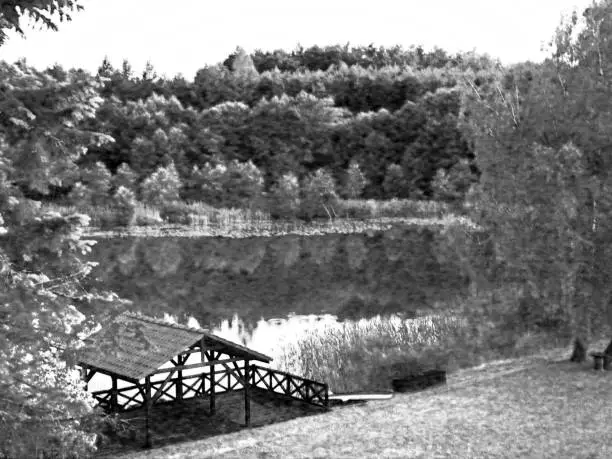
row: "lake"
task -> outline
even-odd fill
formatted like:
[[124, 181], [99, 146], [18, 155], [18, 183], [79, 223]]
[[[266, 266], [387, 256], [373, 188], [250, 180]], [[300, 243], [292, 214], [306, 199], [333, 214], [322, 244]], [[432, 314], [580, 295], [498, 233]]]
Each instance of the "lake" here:
[[274, 351], [282, 342], [294, 340], [300, 333], [345, 321], [371, 317], [380, 314], [408, 317], [434, 310], [437, 303], [467, 292], [469, 280], [439, 247], [439, 229], [417, 226], [397, 226], [390, 230], [360, 234], [330, 234], [319, 236], [303, 236], [257, 237], [238, 239], [214, 237], [139, 237], [99, 238], [92, 257], [101, 264], [94, 270], [91, 283], [111, 290], [133, 302], [133, 310], [147, 315], [211, 329], [213, 333], [244, 344], [264, 353]]

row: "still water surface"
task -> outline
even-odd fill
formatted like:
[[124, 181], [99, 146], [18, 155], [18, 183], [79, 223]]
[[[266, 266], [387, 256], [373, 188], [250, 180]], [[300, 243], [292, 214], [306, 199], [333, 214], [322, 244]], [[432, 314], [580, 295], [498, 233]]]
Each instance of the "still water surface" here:
[[131, 237], [99, 239], [92, 257], [101, 264], [94, 270], [92, 283], [110, 290], [133, 302], [132, 309], [147, 315], [211, 329], [214, 333], [264, 352], [273, 352], [286, 342], [295, 340], [303, 333], [344, 321], [398, 313], [410, 318], [417, 311], [425, 312], [432, 309], [436, 303], [466, 292], [467, 282], [459, 267], [440, 242], [439, 230], [422, 227], [397, 227], [388, 231], [364, 234], [309, 236], [256, 237], [244, 239], [159, 237], [155, 238]]
[[[285, 345], [294, 343], [304, 334], [337, 326], [341, 321], [357, 320], [380, 315], [400, 315], [405, 318], [434, 309], [438, 303], [466, 292], [467, 280], [440, 240], [439, 230], [420, 227], [398, 227], [388, 231], [364, 234], [310, 236], [257, 237], [244, 239], [216, 238], [147, 238], [137, 237], [100, 239], [94, 250], [94, 258], [101, 264], [95, 269], [92, 283], [110, 290], [133, 302], [132, 310], [157, 318], [209, 329], [215, 334], [247, 346], [275, 358]], [[94, 377], [91, 385], [101, 387]]]

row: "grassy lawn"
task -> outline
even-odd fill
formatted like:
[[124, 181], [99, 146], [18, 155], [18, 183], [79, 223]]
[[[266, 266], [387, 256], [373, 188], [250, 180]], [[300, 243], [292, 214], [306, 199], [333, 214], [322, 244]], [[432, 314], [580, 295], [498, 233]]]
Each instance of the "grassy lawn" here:
[[[595, 372], [590, 362], [580, 365], [567, 362], [570, 349], [559, 349], [530, 357], [494, 362], [449, 374], [447, 385], [418, 393], [396, 395], [390, 400], [334, 409], [328, 413], [207, 439], [124, 456], [134, 458], [154, 458], [347, 457], [496, 458], [607, 458], [612, 457], [612, 409], [610, 393], [612, 389], [612, 372]], [[603, 342], [592, 349], [603, 349]]]

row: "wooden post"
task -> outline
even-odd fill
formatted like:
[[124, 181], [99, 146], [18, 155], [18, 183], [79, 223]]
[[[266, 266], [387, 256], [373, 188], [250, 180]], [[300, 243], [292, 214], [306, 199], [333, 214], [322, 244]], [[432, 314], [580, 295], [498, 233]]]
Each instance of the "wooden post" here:
[[117, 378], [114, 374], [112, 377], [111, 375], [112, 381], [112, 386], [110, 402], [111, 406], [111, 411], [114, 412], [118, 411], [117, 390]]
[[150, 420], [151, 410], [151, 387], [150, 376], [145, 377], [145, 408], [146, 412], [145, 417], [145, 448], [151, 448], [150, 431], [149, 433], [150, 428], [149, 424]]
[[[210, 396], [209, 400], [210, 404], [209, 409], [210, 413], [214, 415], [216, 413], [215, 394], [215, 384], [216, 386], [215, 377], [215, 365], [210, 365]], [[214, 360], [214, 356], [211, 351], [209, 355], [213, 356], [213, 360]]]
[[244, 381], [243, 381], [245, 400], [245, 423], [248, 428], [250, 425], [250, 410], [249, 387], [250, 384], [249, 379], [249, 360], [245, 360], [244, 369]]
[[84, 390], [87, 391], [88, 389], [88, 377], [87, 379], [88, 374], [87, 367], [83, 366], [82, 366], [80, 370], [80, 374], [81, 378], [84, 383]]
[[[183, 387], [182, 370], [178, 371], [177, 381], [175, 385], [176, 391], [176, 399], [179, 401], [183, 400]], [[188, 356], [184, 357], [179, 356], [177, 360], [179, 365], [179, 366], [183, 366], [184, 364], [187, 360]]]
[[328, 391], [329, 393], [328, 385], [326, 384], [324, 385], [325, 389], [325, 407], [329, 407], [329, 398]]

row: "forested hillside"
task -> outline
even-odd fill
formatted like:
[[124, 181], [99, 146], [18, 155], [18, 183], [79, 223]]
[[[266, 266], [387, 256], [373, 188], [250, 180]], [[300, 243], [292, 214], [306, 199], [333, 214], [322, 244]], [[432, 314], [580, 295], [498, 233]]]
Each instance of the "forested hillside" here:
[[[78, 168], [68, 167], [54, 171], [49, 193], [23, 181], [21, 191], [34, 198], [68, 201], [72, 204], [99, 203], [120, 184], [135, 192], [137, 198], [146, 202], [149, 196], [142, 186], [160, 167], [178, 174], [180, 198], [228, 207], [261, 204], [261, 194], [284, 190], [293, 182], [303, 188], [316, 171], [333, 186], [335, 192], [344, 198], [402, 198], [451, 200], [462, 196], [479, 175], [470, 143], [460, 128], [461, 92], [457, 82], [476, 73], [494, 70], [499, 65], [487, 57], [468, 54], [451, 57], [441, 50], [425, 53], [422, 49], [337, 47], [298, 49], [290, 54], [278, 51], [246, 55], [240, 48], [222, 64], [202, 67], [191, 82], [179, 76], [168, 80], [157, 76], [151, 64], [138, 75], [125, 60], [120, 70], [103, 61], [96, 76], [59, 66], [40, 71], [28, 66], [25, 61], [0, 65], [0, 80], [8, 100], [1, 121], [22, 135], [28, 132], [28, 120], [49, 110], [47, 99], [51, 87], [68, 89], [67, 82], [75, 77], [99, 91], [102, 100], [94, 118], [72, 121], [87, 130], [108, 134], [114, 141], [89, 145], [75, 161]], [[44, 163], [40, 153], [33, 152], [30, 161]]]

